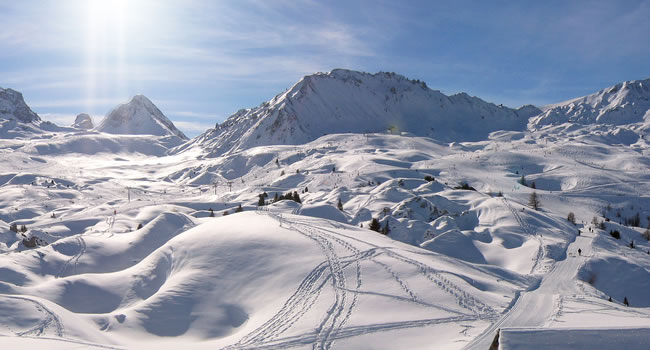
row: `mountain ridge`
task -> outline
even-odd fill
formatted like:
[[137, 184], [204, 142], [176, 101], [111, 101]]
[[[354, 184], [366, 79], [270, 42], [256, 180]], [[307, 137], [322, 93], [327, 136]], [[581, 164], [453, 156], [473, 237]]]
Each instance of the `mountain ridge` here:
[[523, 131], [530, 117], [541, 111], [533, 106], [525, 106], [520, 109], [514, 109], [491, 103], [464, 93], [448, 96], [437, 90], [432, 90], [422, 81], [408, 79], [399, 74], [383, 72], [372, 74], [340, 69], [325, 73], [317, 73], [305, 76], [286, 91], [263, 103], [258, 107], [240, 110], [216, 127], [205, 132], [184, 146], [180, 150], [196, 145], [202, 147], [214, 156], [252, 147], [279, 144], [304, 144], [326, 134], [345, 133], [405, 132], [419, 136], [426, 136], [443, 141], [474, 141], [487, 138], [490, 132], [505, 130]]

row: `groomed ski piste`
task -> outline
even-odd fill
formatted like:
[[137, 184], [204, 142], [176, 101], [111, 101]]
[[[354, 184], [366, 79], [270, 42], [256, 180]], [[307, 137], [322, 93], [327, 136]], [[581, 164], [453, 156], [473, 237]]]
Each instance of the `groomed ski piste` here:
[[[23, 246], [20, 233], [3, 232], [0, 258], [2, 331], [0, 342], [11, 347], [172, 348], [183, 344], [198, 348], [251, 349], [413, 348], [486, 349], [499, 328], [530, 327], [553, 329], [635, 327], [644, 338], [650, 325], [649, 266], [648, 244], [641, 236], [643, 229], [618, 225], [616, 211], [624, 218], [647, 206], [647, 172], [633, 167], [649, 160], [642, 152], [635, 152], [578, 141], [550, 145], [530, 134], [478, 143], [441, 144], [426, 138], [380, 134], [332, 134], [302, 146], [264, 146], [223, 157], [198, 160], [191, 152], [161, 158], [135, 153], [81, 155], [77, 153], [35, 155], [20, 150], [4, 151], [1, 220], [26, 225], [30, 234], [52, 243], [32, 250]], [[258, 207], [259, 195], [291, 192], [298, 191], [303, 203], [285, 200]], [[535, 183], [542, 207], [537, 212], [526, 205], [532, 189], [519, 183], [521, 175]], [[367, 229], [372, 216], [391, 227], [388, 236]], [[609, 206], [607, 231], [590, 223]], [[64, 150], [70, 138], [53, 138], [49, 141]], [[459, 182], [468, 182], [477, 191], [454, 189]], [[566, 220], [568, 212], [575, 212], [576, 226]], [[608, 235], [613, 228], [621, 232], [620, 241]], [[221, 183], [212, 174], [224, 174]], [[344, 210], [335, 208], [340, 198]], [[626, 296], [631, 307], [621, 304]]]

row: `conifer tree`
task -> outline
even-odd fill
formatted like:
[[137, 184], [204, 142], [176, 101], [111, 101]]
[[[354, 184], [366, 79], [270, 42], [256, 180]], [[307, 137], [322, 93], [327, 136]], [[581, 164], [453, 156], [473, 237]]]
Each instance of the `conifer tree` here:
[[541, 204], [539, 200], [538, 196], [534, 190], [530, 195], [528, 205], [535, 210], [539, 210], [541, 208]]
[[213, 217], [215, 216], [212, 208], [209, 208], [210, 214], [210, 215], [208, 216]]
[[343, 211], [343, 204], [340, 198], [339, 199], [337, 204], [337, 208], [341, 211]]
[[625, 306], [629, 306], [629, 302], [627, 298], [628, 297], [624, 297], [623, 303]]
[[243, 212], [243, 209], [240, 203], [237, 208], [235, 210], [236, 214], [238, 212]]
[[381, 229], [379, 221], [375, 218], [373, 218], [370, 224], [369, 229], [378, 232], [380, 232], [380, 228]]

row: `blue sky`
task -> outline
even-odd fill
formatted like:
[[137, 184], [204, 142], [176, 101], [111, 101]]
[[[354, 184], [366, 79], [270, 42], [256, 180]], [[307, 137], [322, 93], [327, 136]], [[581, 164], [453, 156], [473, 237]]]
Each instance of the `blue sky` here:
[[448, 94], [464, 91], [489, 101], [515, 107], [529, 103], [540, 105], [561, 101], [591, 93], [620, 81], [650, 78], [650, 1], [352, 1], [322, 1], [308, 0], [272, 1], [56, 0], [13, 1], [0, 0], [0, 85], [21, 91], [29, 105], [45, 119], [64, 125], [71, 123], [77, 113], [88, 112], [98, 121], [116, 105], [139, 93], [146, 95], [183, 131], [193, 137], [240, 109], [255, 106], [283, 91], [306, 74], [338, 68], [345, 68], [370, 72], [393, 71], [414, 79], [424, 80], [428, 86]]

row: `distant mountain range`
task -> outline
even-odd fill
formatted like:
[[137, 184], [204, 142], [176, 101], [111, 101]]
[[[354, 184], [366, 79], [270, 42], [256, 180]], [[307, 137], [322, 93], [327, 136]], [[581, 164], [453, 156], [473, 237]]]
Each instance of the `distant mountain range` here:
[[[304, 77], [289, 89], [257, 107], [240, 110], [215, 127], [178, 147], [174, 152], [181, 152], [189, 148], [200, 147], [212, 157], [257, 146], [284, 144], [304, 144], [327, 134], [340, 133], [370, 133], [385, 132], [425, 136], [444, 142], [485, 140], [494, 131], [526, 131], [569, 123], [582, 126], [591, 125], [629, 125], [629, 129], [645, 134], [650, 121], [650, 79], [624, 82], [587, 96], [539, 108], [529, 105], [514, 109], [495, 104], [461, 93], [449, 96], [430, 88], [422, 81], [408, 79], [398, 74], [383, 72], [372, 74], [340, 69], [336, 69], [328, 73], [318, 73]], [[188, 139], [146, 96], [136, 95], [128, 103], [117, 106], [92, 130], [114, 134], [174, 136], [184, 140]], [[41, 119], [25, 103], [20, 93], [11, 89], [0, 89], [0, 118], [48, 130], [56, 128], [52, 123], [42, 124]], [[87, 130], [93, 128], [92, 120], [83, 115], [72, 127]]]

